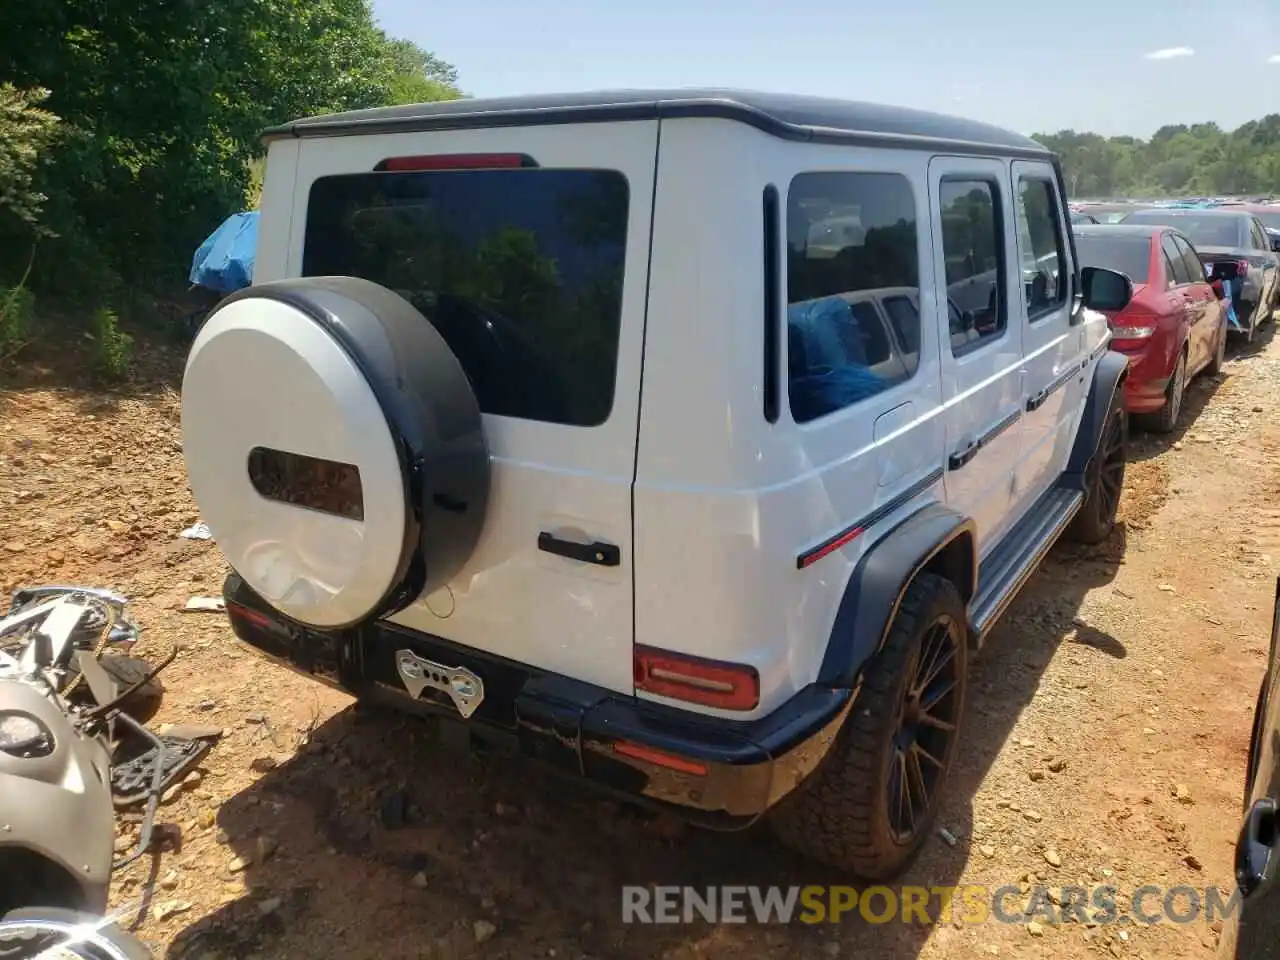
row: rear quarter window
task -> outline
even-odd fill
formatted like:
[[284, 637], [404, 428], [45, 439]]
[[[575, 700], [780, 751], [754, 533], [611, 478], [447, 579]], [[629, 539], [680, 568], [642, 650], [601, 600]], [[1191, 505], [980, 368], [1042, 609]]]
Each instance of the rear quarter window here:
[[791, 413], [797, 424], [813, 421], [866, 399], [910, 378], [919, 365], [920, 317], [914, 306], [919, 294], [919, 261], [915, 202], [910, 183], [903, 175], [888, 173], [816, 172], [798, 174], [790, 184], [786, 206], [787, 363]]
[[629, 203], [628, 183], [620, 172], [604, 170], [501, 169], [344, 174], [320, 178], [311, 187], [306, 219], [302, 274], [306, 276], [344, 275], [365, 278], [398, 292], [429, 318], [458, 358], [485, 414], [577, 426], [600, 425], [609, 418], [615, 388]]

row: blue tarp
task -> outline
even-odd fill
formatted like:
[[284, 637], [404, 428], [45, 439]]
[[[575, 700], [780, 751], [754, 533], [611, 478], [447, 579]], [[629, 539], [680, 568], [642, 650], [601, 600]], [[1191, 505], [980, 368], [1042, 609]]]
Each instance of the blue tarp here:
[[201, 286], [223, 294], [228, 294], [248, 286], [252, 283], [258, 229], [259, 211], [251, 211], [233, 215], [221, 224], [194, 253], [189, 280], [191, 284]]

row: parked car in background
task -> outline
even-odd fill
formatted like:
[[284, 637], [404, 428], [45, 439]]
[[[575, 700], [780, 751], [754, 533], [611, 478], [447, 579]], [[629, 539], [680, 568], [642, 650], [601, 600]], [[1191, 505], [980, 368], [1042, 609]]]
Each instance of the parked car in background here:
[[1277, 581], [1267, 667], [1256, 702], [1248, 759], [1244, 796], [1244, 816], [1236, 847], [1235, 874], [1241, 896], [1240, 909], [1226, 918], [1219, 944], [1219, 960], [1263, 960], [1276, 956], [1280, 943], [1280, 887], [1276, 868], [1280, 861], [1280, 832], [1277, 828], [1277, 812], [1280, 808], [1280, 701], [1278, 695], [1277, 647], [1280, 640], [1280, 585]]
[[1269, 234], [1280, 232], [1280, 204], [1270, 203], [1227, 202], [1216, 205], [1215, 209], [1232, 210], [1237, 210], [1251, 214], [1262, 223]]
[[1101, 222], [1090, 214], [1078, 211], [1071, 212], [1070, 220], [1073, 225], [1096, 224]]
[[1216, 374], [1222, 367], [1228, 330], [1224, 306], [1206, 278], [1199, 254], [1185, 234], [1165, 226], [1120, 224], [1075, 227], [1077, 252], [1082, 265], [1104, 267], [1127, 274], [1134, 284], [1134, 296], [1127, 308], [1108, 316], [1113, 335], [1112, 348], [1130, 357], [1130, 374], [1124, 385], [1125, 407], [1132, 414], [1141, 415], [1145, 425], [1158, 432], [1171, 432], [1179, 421], [1186, 384], [1202, 369]]
[[1147, 209], [1149, 205], [1134, 202], [1114, 203], [1098, 203], [1087, 202], [1076, 205], [1076, 212], [1092, 217], [1097, 223], [1117, 223], [1129, 214], [1138, 210]]
[[1261, 222], [1247, 211], [1215, 208], [1168, 208], [1143, 210], [1129, 214], [1122, 222], [1128, 224], [1163, 224], [1175, 227], [1195, 244], [1207, 276], [1222, 280], [1230, 292], [1233, 307], [1247, 339], [1252, 340], [1257, 329], [1273, 316], [1280, 290], [1280, 260]]

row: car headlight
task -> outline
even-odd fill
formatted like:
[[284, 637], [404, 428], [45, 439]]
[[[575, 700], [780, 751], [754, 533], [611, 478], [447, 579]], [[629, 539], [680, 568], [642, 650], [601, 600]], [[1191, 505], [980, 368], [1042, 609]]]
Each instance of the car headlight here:
[[51, 731], [37, 718], [24, 712], [10, 711], [0, 713], [0, 751], [11, 756], [29, 758], [49, 755], [53, 748], [53, 739]]

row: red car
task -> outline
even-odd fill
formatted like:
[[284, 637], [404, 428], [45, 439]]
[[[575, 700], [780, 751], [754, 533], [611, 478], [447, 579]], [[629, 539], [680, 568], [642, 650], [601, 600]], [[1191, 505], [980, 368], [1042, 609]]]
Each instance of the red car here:
[[1217, 374], [1223, 363], [1227, 334], [1227, 324], [1222, 287], [1209, 284], [1199, 255], [1185, 235], [1169, 226], [1115, 224], [1074, 226], [1077, 251], [1081, 265], [1104, 267], [1125, 273], [1134, 284], [1134, 298], [1124, 310], [1108, 316], [1113, 336], [1112, 348], [1130, 357], [1130, 374], [1125, 383], [1125, 407], [1131, 414], [1142, 415], [1146, 426], [1158, 432], [1171, 432], [1177, 424], [1187, 383], [1203, 369]]

